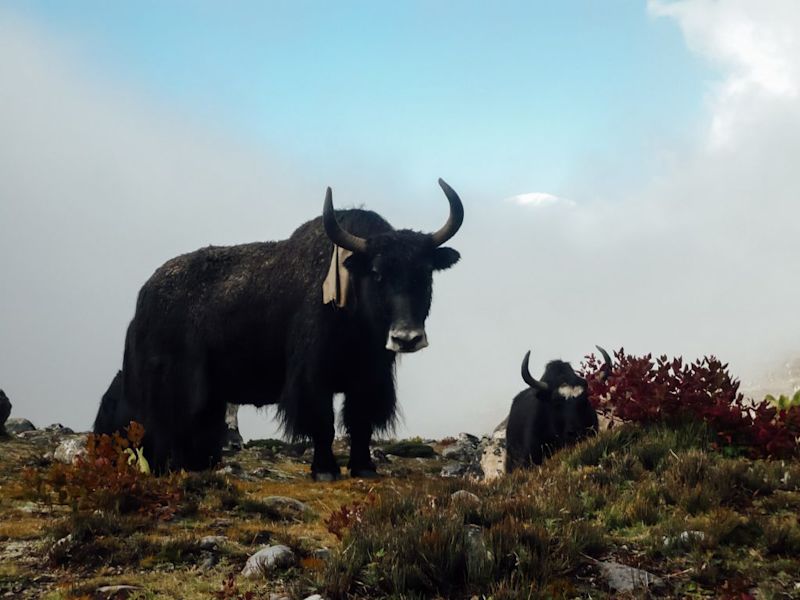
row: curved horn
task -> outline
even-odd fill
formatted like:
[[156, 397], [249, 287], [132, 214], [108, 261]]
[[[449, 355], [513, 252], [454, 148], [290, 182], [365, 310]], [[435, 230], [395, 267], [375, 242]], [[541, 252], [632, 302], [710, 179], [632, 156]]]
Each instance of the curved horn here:
[[438, 182], [447, 197], [450, 207], [450, 213], [447, 221], [443, 227], [431, 235], [432, 240], [435, 246], [440, 246], [455, 235], [461, 226], [464, 218], [464, 211], [463, 206], [459, 197], [456, 193], [443, 179], [439, 178]]
[[525, 382], [528, 385], [532, 388], [538, 390], [546, 390], [548, 386], [545, 384], [537, 380], [530, 374], [529, 365], [530, 349], [525, 355], [521, 367], [521, 372], [522, 378]]
[[599, 346], [596, 347], [603, 357], [604, 361], [604, 364], [602, 368], [602, 371], [604, 375], [604, 379], [610, 376], [612, 372], [612, 361], [609, 355], [606, 350]]
[[342, 248], [355, 252], [365, 252], [367, 241], [344, 230], [339, 224], [335, 216], [332, 201], [332, 189], [328, 187], [326, 193], [323, 210], [323, 222], [326, 233], [333, 243]]

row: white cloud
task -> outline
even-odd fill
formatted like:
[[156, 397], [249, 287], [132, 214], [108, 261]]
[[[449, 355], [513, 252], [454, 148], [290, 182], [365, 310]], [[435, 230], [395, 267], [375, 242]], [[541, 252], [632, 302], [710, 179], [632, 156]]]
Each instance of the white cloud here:
[[762, 0], [755, 2], [748, 0], [685, 0], [674, 2], [650, 0], [648, 6], [653, 15], [673, 18], [679, 24], [690, 47], [724, 71], [723, 79], [714, 89], [710, 99], [713, 113], [710, 125], [710, 143], [716, 148], [732, 143], [737, 130], [764, 101], [795, 103], [800, 92], [800, 14], [796, 0]]
[[573, 207], [574, 203], [570, 200], [545, 192], [529, 192], [512, 196], [509, 200], [519, 205], [524, 206], [540, 207], [561, 204]]

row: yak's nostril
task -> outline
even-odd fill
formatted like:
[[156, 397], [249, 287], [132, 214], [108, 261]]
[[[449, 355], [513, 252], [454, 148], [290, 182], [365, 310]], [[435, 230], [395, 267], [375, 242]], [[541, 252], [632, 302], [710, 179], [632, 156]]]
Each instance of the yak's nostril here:
[[422, 339], [422, 334], [418, 334], [411, 337], [393, 335], [392, 340], [396, 342], [399, 346], [406, 347], [415, 347]]
[[398, 352], [413, 352], [425, 347], [428, 345], [426, 337], [425, 331], [421, 329], [400, 329], [390, 331], [386, 348]]

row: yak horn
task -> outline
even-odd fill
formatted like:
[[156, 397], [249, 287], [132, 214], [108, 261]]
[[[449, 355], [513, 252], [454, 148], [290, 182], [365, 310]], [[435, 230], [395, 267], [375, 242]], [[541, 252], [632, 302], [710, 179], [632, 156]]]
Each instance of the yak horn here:
[[525, 382], [528, 385], [532, 388], [538, 390], [545, 390], [548, 388], [547, 384], [541, 382], [537, 380], [530, 374], [529, 365], [530, 349], [525, 355], [521, 367], [521, 372], [522, 378]]
[[447, 221], [443, 227], [431, 235], [431, 239], [436, 247], [440, 246], [455, 235], [461, 226], [464, 218], [464, 211], [462, 203], [458, 195], [443, 179], [439, 178], [438, 182], [447, 197], [450, 207], [450, 213]]
[[366, 252], [367, 240], [352, 234], [346, 231], [339, 225], [334, 212], [332, 201], [332, 189], [328, 187], [326, 193], [323, 210], [323, 222], [326, 233], [333, 243], [340, 247], [353, 252]]
[[602, 371], [604, 375], [604, 379], [608, 378], [612, 372], [612, 361], [609, 355], [606, 350], [599, 346], [596, 347], [603, 357], [604, 361], [604, 365], [602, 367]]

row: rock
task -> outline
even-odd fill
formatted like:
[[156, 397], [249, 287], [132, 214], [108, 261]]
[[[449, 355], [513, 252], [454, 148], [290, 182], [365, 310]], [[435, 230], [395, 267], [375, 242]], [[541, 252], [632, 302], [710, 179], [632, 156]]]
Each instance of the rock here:
[[317, 594], [313, 594], [313, 595], [307, 597], [303, 600], [325, 600], [322, 595]]
[[322, 560], [329, 560], [331, 553], [330, 549], [326, 548], [319, 548], [312, 553], [313, 557]]
[[233, 404], [228, 404], [226, 411], [225, 420], [227, 428], [223, 446], [223, 450], [229, 452], [234, 452], [242, 450], [244, 443], [243, 439], [239, 431], [238, 424], [238, 415], [239, 405]]
[[393, 455], [405, 458], [431, 458], [436, 455], [435, 450], [429, 445], [419, 442], [408, 440], [404, 440], [384, 446], [383, 451], [388, 455]]
[[53, 433], [65, 435], [68, 435], [76, 433], [72, 429], [63, 425], [59, 423], [54, 423], [43, 428], [43, 430], [49, 433]]
[[441, 469], [440, 474], [441, 477], [460, 477], [466, 475], [467, 468], [464, 464], [460, 463], [452, 462], [447, 464]]
[[128, 585], [110, 585], [108, 586], [104, 586], [96, 589], [96, 594], [100, 594], [101, 598], [105, 600], [120, 600], [125, 599], [134, 594], [142, 590], [140, 587]]
[[210, 551], [215, 550], [226, 542], [228, 538], [226, 536], [218, 535], [210, 535], [202, 538], [199, 542], [199, 549], [204, 550]]
[[482, 528], [477, 525], [466, 525], [464, 529], [466, 552], [466, 558], [471, 572], [478, 572], [486, 562], [492, 559], [492, 554], [487, 548]]
[[628, 566], [614, 561], [601, 561], [597, 563], [604, 578], [611, 589], [617, 592], [631, 592], [635, 590], [647, 589], [652, 586], [657, 587], [663, 585], [662, 579], [646, 571]]
[[704, 532], [700, 531], [689, 530], [681, 533], [677, 536], [674, 537], [664, 536], [663, 541], [663, 545], [667, 547], [680, 544], [688, 544], [692, 542], [696, 542], [703, 541], [706, 537]]
[[263, 548], [250, 557], [247, 561], [245, 566], [241, 572], [242, 576], [249, 578], [266, 577], [269, 573], [277, 568], [291, 566], [295, 561], [295, 557], [291, 549], [284, 545], [276, 545]]
[[294, 517], [301, 517], [313, 512], [309, 506], [302, 502], [291, 497], [279, 496], [270, 496], [261, 500], [264, 504], [285, 516]]
[[87, 436], [79, 436], [63, 440], [57, 447], [53, 453], [53, 459], [64, 464], [71, 464], [80, 456], [86, 455]]
[[216, 474], [220, 476], [233, 475], [237, 475], [242, 473], [242, 468], [239, 464], [235, 463], [231, 463], [215, 471], [215, 475]]
[[11, 412], [12, 405], [7, 395], [0, 388], [0, 433], [4, 432], [3, 431], [4, 425], [9, 416]]
[[390, 460], [386, 454], [381, 448], [376, 447], [371, 449], [370, 453], [372, 461], [376, 464], [386, 464], [390, 462]]
[[484, 481], [490, 481], [499, 477], [505, 474], [506, 451], [505, 440], [505, 430], [502, 430], [500, 435], [497, 431], [489, 441], [483, 446], [483, 450], [480, 459], [480, 468]]
[[261, 466], [253, 470], [249, 473], [251, 477], [258, 478], [267, 478], [271, 476], [271, 470], [266, 467]]
[[208, 553], [208, 554], [199, 566], [200, 570], [206, 571], [213, 568], [217, 564], [219, 559], [216, 554], [212, 553]]
[[5, 429], [10, 434], [19, 434], [23, 432], [32, 431], [36, 430], [35, 426], [28, 420], [23, 418], [10, 418], [5, 423]]
[[455, 502], [460, 503], [466, 505], [476, 506], [480, 506], [482, 502], [479, 497], [475, 494], [466, 490], [459, 490], [452, 493], [450, 498]]

